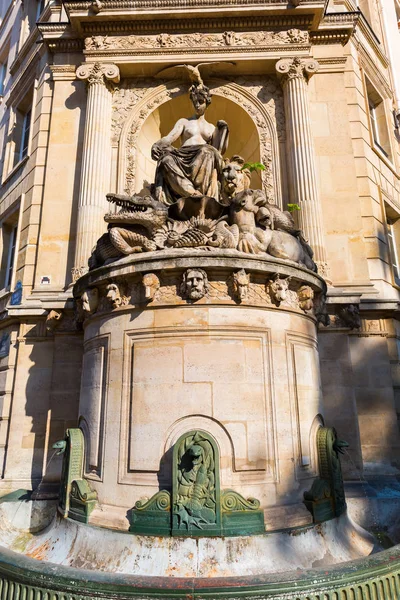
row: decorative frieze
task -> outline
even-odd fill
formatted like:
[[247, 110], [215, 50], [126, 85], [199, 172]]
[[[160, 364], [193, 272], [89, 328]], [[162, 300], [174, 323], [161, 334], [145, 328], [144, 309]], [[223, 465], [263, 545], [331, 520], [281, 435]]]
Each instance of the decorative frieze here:
[[162, 49], [171, 48], [178, 49], [189, 48], [198, 49], [205, 48], [244, 47], [248, 46], [253, 48], [281, 44], [309, 44], [309, 33], [296, 28], [286, 30], [278, 31], [253, 31], [247, 32], [227, 31], [220, 33], [202, 33], [198, 32], [188, 33], [160, 33], [156, 35], [136, 35], [120, 36], [94, 35], [85, 39], [85, 50], [90, 52], [95, 51], [150, 49]]
[[98, 315], [119, 309], [130, 309], [134, 306], [152, 305], [157, 306], [193, 304], [239, 304], [247, 306], [267, 307], [285, 310], [290, 309], [317, 317], [325, 311], [325, 296], [308, 285], [305, 285], [285, 274], [272, 273], [264, 277], [242, 269], [221, 274], [198, 267], [195, 260], [192, 267], [180, 272], [170, 273], [152, 272], [126, 279], [117, 278], [96, 287], [87, 287], [77, 300], [82, 320], [94, 315]]

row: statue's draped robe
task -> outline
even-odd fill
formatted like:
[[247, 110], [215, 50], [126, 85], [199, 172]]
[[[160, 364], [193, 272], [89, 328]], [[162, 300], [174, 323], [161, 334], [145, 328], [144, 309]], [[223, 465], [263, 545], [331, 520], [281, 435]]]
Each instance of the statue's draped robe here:
[[223, 162], [222, 156], [218, 150], [209, 144], [202, 145], [184, 146], [178, 149], [171, 147], [167, 149], [158, 163], [155, 177], [156, 197], [167, 204], [172, 204], [181, 198], [200, 194], [218, 199], [219, 195], [218, 182], [221, 173]]

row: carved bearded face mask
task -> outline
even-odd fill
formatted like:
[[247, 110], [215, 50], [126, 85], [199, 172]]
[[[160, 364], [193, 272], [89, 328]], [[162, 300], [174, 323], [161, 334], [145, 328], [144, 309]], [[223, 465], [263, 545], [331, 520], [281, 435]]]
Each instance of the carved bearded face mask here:
[[187, 274], [186, 281], [186, 292], [189, 298], [193, 300], [197, 300], [202, 298], [206, 294], [206, 290], [205, 285], [204, 276], [202, 272], [197, 270], [189, 270]]

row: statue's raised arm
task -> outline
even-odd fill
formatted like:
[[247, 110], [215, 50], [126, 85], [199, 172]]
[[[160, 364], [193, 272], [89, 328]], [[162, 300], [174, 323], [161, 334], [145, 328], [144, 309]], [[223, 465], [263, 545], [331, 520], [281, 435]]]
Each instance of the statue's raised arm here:
[[[171, 204], [182, 198], [194, 196], [208, 196], [219, 200], [219, 188], [218, 183], [223, 165], [222, 154], [227, 148], [229, 132], [227, 124], [223, 121], [219, 121], [216, 126], [206, 121], [204, 114], [211, 101], [209, 89], [202, 83], [195, 83], [190, 87], [189, 94], [194, 107], [195, 114], [187, 119], [180, 119], [175, 125], [169, 134], [154, 144], [152, 148], [152, 158], [157, 161], [157, 166], [155, 180], [155, 195], [156, 199], [166, 204]], [[176, 148], [171, 145], [181, 137], [182, 144], [180, 148]]]

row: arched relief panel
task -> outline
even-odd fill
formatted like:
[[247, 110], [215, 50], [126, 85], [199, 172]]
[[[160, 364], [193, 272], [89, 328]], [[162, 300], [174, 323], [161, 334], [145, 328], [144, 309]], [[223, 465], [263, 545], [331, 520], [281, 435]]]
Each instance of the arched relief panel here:
[[[240, 154], [249, 162], [263, 162], [267, 168], [261, 175], [255, 174], [252, 183], [255, 188], [263, 188], [270, 199], [281, 206], [282, 200], [279, 147], [277, 125], [279, 120], [280, 129], [283, 133], [281, 103], [274, 100], [274, 93], [278, 94], [279, 86], [270, 91], [264, 81], [252, 82], [253, 87], [213, 80], [209, 85], [214, 99], [207, 112], [207, 119], [215, 124], [220, 119], [226, 120], [230, 126], [230, 143], [225, 156], [229, 157], [233, 154]], [[170, 131], [175, 122], [181, 117], [192, 113], [186, 85], [170, 82], [152, 88], [139, 98], [129, 101], [128, 96], [122, 104], [126, 105], [133, 104], [123, 125], [119, 125], [120, 131], [118, 161], [118, 175], [117, 190], [131, 194], [141, 192], [144, 186], [153, 181], [156, 163], [151, 160], [150, 153], [152, 144]], [[113, 110], [121, 110], [121, 102], [117, 101]]]

